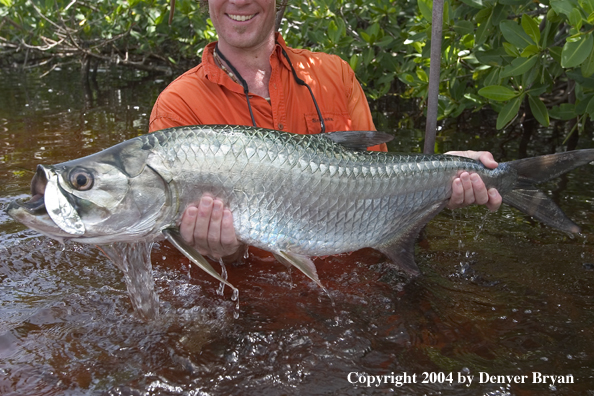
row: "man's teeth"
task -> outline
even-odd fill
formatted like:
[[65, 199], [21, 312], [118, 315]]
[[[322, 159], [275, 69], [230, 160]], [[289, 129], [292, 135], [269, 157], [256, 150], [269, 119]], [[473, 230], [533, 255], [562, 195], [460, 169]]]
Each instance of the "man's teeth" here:
[[232, 19], [236, 21], [246, 21], [252, 19], [255, 15], [256, 14], [248, 15], [234, 15], [228, 14], [228, 16]]

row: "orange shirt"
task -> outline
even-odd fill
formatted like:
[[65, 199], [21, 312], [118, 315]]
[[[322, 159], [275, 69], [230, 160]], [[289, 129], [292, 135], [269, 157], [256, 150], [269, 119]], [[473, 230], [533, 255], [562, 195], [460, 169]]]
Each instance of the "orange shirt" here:
[[[270, 102], [258, 95], [250, 94], [250, 101], [257, 126], [303, 134], [321, 133], [321, 129], [314, 103], [307, 87], [298, 85], [292, 75], [291, 69], [280, 48], [285, 49], [297, 73], [311, 88], [326, 124], [326, 132], [354, 130], [375, 130], [368, 104], [362, 89], [349, 65], [338, 56], [287, 47], [281, 36], [277, 34], [277, 45], [270, 57], [272, 71], [269, 84]], [[234, 81], [216, 65], [213, 54], [215, 43], [205, 46], [201, 64], [191, 69], [172, 82], [159, 96], [152, 110], [149, 128], [150, 132], [176, 126], [208, 124], [253, 125], [242, 86]], [[373, 147], [385, 151], [385, 145]]]

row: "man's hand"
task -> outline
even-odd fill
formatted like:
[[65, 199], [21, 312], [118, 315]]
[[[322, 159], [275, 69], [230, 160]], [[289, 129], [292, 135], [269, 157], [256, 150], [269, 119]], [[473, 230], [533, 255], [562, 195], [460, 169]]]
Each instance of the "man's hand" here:
[[[495, 188], [487, 190], [482, 180], [478, 174], [465, 172], [461, 172], [453, 182], [452, 187], [452, 195], [447, 207], [453, 209], [464, 207], [476, 203], [480, 205], [485, 205], [491, 211], [496, 211], [500, 206], [502, 202], [502, 198]], [[498, 163], [494, 160], [493, 155], [489, 152], [482, 151], [478, 152], [474, 151], [453, 151], [445, 153], [447, 154], [462, 156], [478, 160], [484, 164], [488, 168], [493, 169], [497, 167]]]
[[223, 202], [208, 195], [203, 195], [198, 205], [191, 205], [187, 207], [182, 217], [180, 225], [180, 234], [185, 241], [196, 248], [199, 253], [217, 259], [233, 255], [239, 252], [239, 247], [243, 245], [236, 238], [231, 210], [224, 208]]

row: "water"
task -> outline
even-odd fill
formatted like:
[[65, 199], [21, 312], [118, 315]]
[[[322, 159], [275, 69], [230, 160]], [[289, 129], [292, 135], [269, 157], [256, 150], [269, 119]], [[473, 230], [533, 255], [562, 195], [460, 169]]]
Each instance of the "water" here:
[[[158, 296], [159, 317], [148, 319], [137, 316], [127, 291], [125, 275], [93, 246], [70, 244], [63, 246], [22, 227], [0, 212], [0, 395], [329, 395], [395, 394], [462, 395], [574, 395], [594, 392], [594, 168], [590, 165], [543, 187], [584, 230], [573, 238], [540, 225], [507, 207], [487, 216], [483, 207], [444, 212], [428, 225], [416, 253], [423, 276], [408, 282], [384, 262], [382, 255], [370, 249], [314, 260], [327, 294], [300, 273], [292, 272], [261, 251], [250, 251], [243, 264], [226, 265], [228, 280], [242, 292], [239, 308], [229, 287], [218, 295], [219, 284], [164, 241], [153, 246], [151, 271]], [[101, 73], [97, 86], [83, 87], [75, 74], [60, 70], [43, 79], [0, 72], [0, 207], [28, 193], [32, 171], [37, 163], [56, 163], [89, 154], [144, 132], [152, 103], [166, 83], [144, 75]], [[527, 145], [514, 138], [527, 135], [519, 129], [500, 133], [485, 128], [482, 121], [469, 119], [457, 127], [446, 125], [438, 144], [443, 150], [491, 148], [498, 160], [553, 152], [564, 136], [555, 129], [535, 131]], [[415, 382], [367, 387], [356, 380], [362, 375], [403, 375], [415, 375]], [[422, 133], [416, 129], [401, 129], [391, 149], [403, 151], [418, 150]], [[375, 115], [379, 128], [406, 122], [393, 116], [399, 109], [379, 106]], [[527, 383], [478, 382], [480, 374], [529, 376]], [[574, 377], [574, 384], [533, 383], [532, 373]], [[476, 376], [470, 388], [458, 380], [458, 374]], [[581, 136], [581, 148], [593, 147], [591, 133]]]
[[101, 246], [100, 250], [109, 257], [114, 264], [123, 272], [126, 285], [133, 306], [139, 316], [146, 321], [157, 319], [159, 312], [159, 299], [154, 287], [154, 282], [152, 270], [151, 255], [152, 248], [154, 244], [153, 242], [138, 242], [134, 243], [115, 243]]

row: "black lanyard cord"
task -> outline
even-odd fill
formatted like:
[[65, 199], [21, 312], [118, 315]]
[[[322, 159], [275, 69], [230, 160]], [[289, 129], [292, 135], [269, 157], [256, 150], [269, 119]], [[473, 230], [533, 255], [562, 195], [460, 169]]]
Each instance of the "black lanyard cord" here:
[[218, 55], [229, 67], [240, 82], [243, 88], [246, 98], [252, 122], [254, 127], [257, 127], [255, 120], [250, 102], [249, 97], [249, 91], [247, 83], [245, 80], [235, 68], [227, 59], [220, 50], [218, 46], [218, 41], [215, 48]]
[[321, 129], [321, 133], [325, 133], [325, 123], [318, 105], [312, 90], [308, 84], [303, 80], [298, 77], [290, 59], [284, 48], [281, 47], [282, 52], [288, 63], [290, 67], [294, 78], [297, 83], [302, 86], [306, 86], [309, 91], [315, 106], [320, 122]]
[[[291, 69], [294, 78], [298, 85], [304, 86], [308, 89], [314, 103], [318, 116], [321, 128], [321, 133], [325, 133], [325, 123], [318, 105], [314, 95], [310, 86], [303, 80], [298, 77], [290, 59], [284, 48], [280, 47], [283, 55], [287, 61]], [[235, 68], [227, 59], [220, 50], [217, 42], [215, 49], [216, 52], [221, 59], [226, 63], [237, 78], [243, 87], [247, 102], [252, 122], [254, 126], [257, 126], [255, 120], [250, 102], [249, 95], [249, 91], [247, 83], [245, 80]]]

